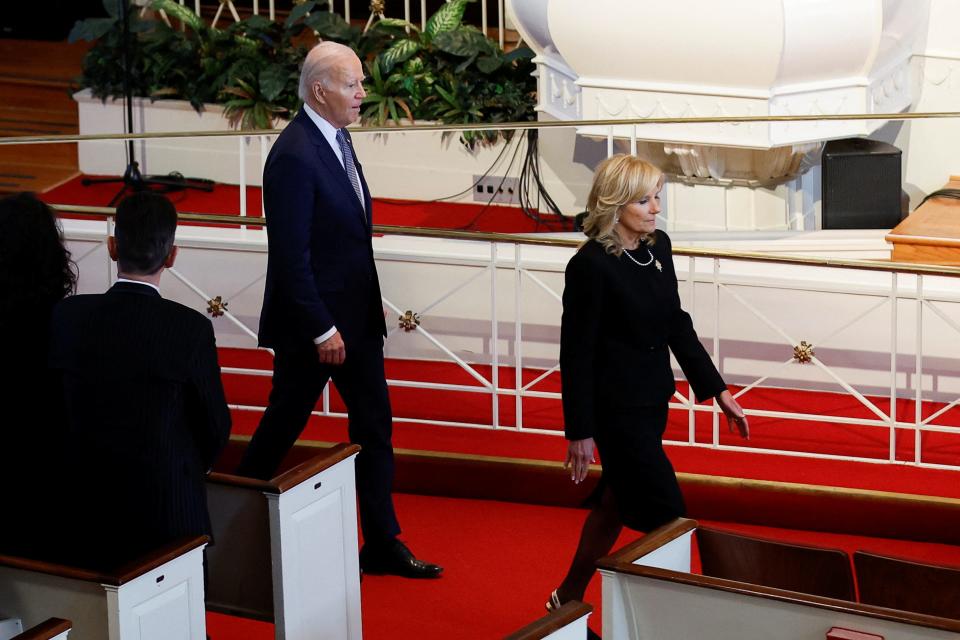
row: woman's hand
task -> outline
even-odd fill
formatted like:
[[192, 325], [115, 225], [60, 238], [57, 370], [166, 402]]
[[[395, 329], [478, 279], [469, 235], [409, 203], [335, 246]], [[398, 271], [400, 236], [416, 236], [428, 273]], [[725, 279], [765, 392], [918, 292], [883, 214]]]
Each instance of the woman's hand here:
[[717, 398], [718, 404], [725, 415], [728, 423], [728, 429], [732, 433], [737, 430], [742, 438], [749, 439], [749, 424], [743, 410], [733, 397], [729, 391], [725, 389]]
[[571, 480], [576, 484], [581, 483], [586, 477], [591, 463], [595, 462], [595, 454], [594, 456], [595, 445], [593, 437], [584, 439], [569, 441], [567, 455], [564, 464], [565, 469], [570, 469], [571, 473]]

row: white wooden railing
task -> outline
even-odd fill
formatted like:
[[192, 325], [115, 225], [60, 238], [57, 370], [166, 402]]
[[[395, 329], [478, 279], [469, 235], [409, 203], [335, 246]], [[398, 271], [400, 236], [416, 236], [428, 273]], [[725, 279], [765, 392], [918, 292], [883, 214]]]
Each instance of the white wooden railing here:
[[[238, 23], [241, 19], [238, 6], [248, 5], [253, 15], [266, 15], [271, 20], [276, 20], [276, 0], [268, 0], [264, 3], [259, 0], [221, 0], [216, 13], [210, 24], [215, 27], [221, 19], [232, 19]], [[481, 0], [481, 23], [477, 26], [489, 37], [491, 32], [489, 7], [494, 4], [498, 18], [496, 26], [500, 48], [504, 48], [505, 26], [505, 11], [504, 0]], [[349, 0], [327, 0], [326, 10], [332, 13], [338, 13], [348, 22], [354, 19], [369, 19], [372, 13], [360, 16], [352, 15]], [[421, 29], [425, 28], [428, 16], [426, 0], [419, 0], [419, 11], [421, 19]], [[403, 18], [410, 23], [412, 12], [413, 0], [403, 0]], [[191, 3], [186, 0], [178, 0], [183, 7], [192, 4], [193, 11], [200, 16], [201, 0], [195, 0]], [[390, 6], [385, 12], [394, 8]], [[387, 17], [401, 17], [389, 15]]]
[[[687, 433], [671, 442], [684, 446], [959, 469], [960, 405], [960, 269], [850, 260], [800, 258], [684, 248], [676, 238], [675, 261], [686, 308], [692, 312], [699, 332], [754, 422], [755, 445], [725, 439], [716, 406], [695, 404], [689, 394], [678, 393], [671, 406], [687, 414]], [[429, 419], [418, 415], [397, 415], [400, 422], [560, 435], [556, 424], [539, 424], [525, 412], [530, 400], [559, 402], [559, 394], [548, 385], [557, 365], [563, 270], [578, 241], [575, 237], [551, 238], [380, 228], [374, 243], [382, 284], [384, 305], [393, 319], [409, 311], [419, 315], [422, 323], [410, 333], [393, 327], [386, 345], [389, 358], [448, 361], [468, 373], [470, 384], [391, 379], [391, 387], [484, 394], [490, 398], [490, 420]], [[214, 319], [220, 345], [255, 348], [267, 247], [261, 219], [248, 217], [241, 228], [182, 226], [177, 234], [181, 252], [177, 265], [164, 280], [164, 294], [203, 311], [217, 295], [229, 303], [224, 316]], [[103, 248], [110, 222], [65, 219], [63, 226], [81, 272], [81, 292], [101, 292], [113, 281], [112, 267]], [[776, 431], [788, 424], [809, 424], [811, 443], [831, 429], [847, 429], [856, 438], [885, 443], [881, 451], [849, 453], [778, 440]], [[838, 395], [856, 406], [854, 411], [800, 410], [771, 406], [759, 396], [774, 387]], [[533, 371], [532, 380], [504, 383], [501, 366]], [[808, 362], [802, 364], [792, 356], [804, 341], [814, 346]], [[226, 369], [228, 373], [269, 377], [270, 370]], [[517, 419], [503, 423], [499, 409], [512, 405]], [[78, 209], [63, 201], [65, 211], [102, 214], [102, 209]], [[326, 393], [320, 414], [335, 416]], [[216, 136], [234, 136], [240, 145], [250, 134], [221, 133]], [[897, 445], [900, 433], [909, 434], [911, 446]], [[913, 403], [907, 414], [896, 407], [907, 400]], [[698, 428], [698, 417], [709, 421], [709, 429]], [[237, 410], [260, 411], [263, 407], [237, 406]], [[265, 151], [270, 134], [258, 136]], [[779, 421], [765, 432], [764, 420]], [[77, 138], [44, 138], [49, 143]], [[358, 128], [354, 139], [370, 133]], [[6, 138], [0, 145], [17, 144]]]
[[[850, 261], [822, 262], [676, 248], [675, 259], [686, 309], [690, 309], [702, 338], [755, 424], [754, 435], [764, 446], [725, 440], [717, 407], [695, 403], [688, 393], [677, 393], [671, 407], [687, 412], [687, 436], [670, 441], [683, 446], [960, 469], [960, 457], [950, 456], [951, 442], [926, 443], [931, 433], [947, 439], [960, 437], [960, 391], [960, 298], [956, 285], [960, 270], [915, 269], [905, 265]], [[563, 271], [577, 241], [506, 237], [378, 228], [375, 250], [383, 288], [383, 303], [392, 325], [386, 347], [389, 358], [452, 362], [468, 374], [471, 383], [390, 379], [390, 387], [464, 392], [489, 396], [490, 412], [488, 421], [397, 414], [396, 422], [560, 435], [556, 425], [539, 423], [524, 414], [530, 400], [560, 401], [546, 379], [556, 373]], [[164, 280], [164, 295], [204, 311], [216, 295], [229, 304], [223, 316], [214, 320], [220, 345], [255, 347], [266, 247], [264, 232], [252, 229], [216, 229], [190, 226], [179, 229], [180, 259]], [[65, 220], [64, 225], [81, 272], [81, 290], [102, 292], [113, 277], [102, 246], [109, 229], [107, 222]], [[790, 423], [809, 424], [809, 443], [830, 439], [830, 429], [840, 425], [851, 439], [887, 440], [886, 450], [863, 454], [834, 453], [778, 440], [775, 431]], [[842, 411], [773, 407], [757, 394], [769, 394], [771, 388], [801, 390], [855, 405]], [[409, 310], [419, 315], [420, 325], [407, 333], [395, 321]], [[225, 367], [225, 373], [269, 377], [270, 370]], [[815, 347], [804, 365], [793, 356], [803, 341]], [[896, 448], [898, 431], [912, 435], [912, 448]], [[527, 371], [505, 383], [501, 366]], [[331, 408], [327, 389], [319, 415], [341, 416]], [[501, 408], [513, 404], [516, 420], [500, 420]], [[900, 415], [896, 401], [914, 400], [910, 413]], [[710, 429], [697, 428], [699, 415], [708, 417]], [[264, 407], [244, 405], [235, 410], [262, 411]], [[765, 432], [762, 419], [778, 420]]]

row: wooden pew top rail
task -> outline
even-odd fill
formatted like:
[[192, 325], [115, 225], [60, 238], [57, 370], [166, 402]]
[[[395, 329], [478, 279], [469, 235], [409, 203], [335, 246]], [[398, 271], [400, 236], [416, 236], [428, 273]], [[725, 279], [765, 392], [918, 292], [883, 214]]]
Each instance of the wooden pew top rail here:
[[741, 595], [762, 598], [849, 614], [887, 620], [898, 623], [930, 628], [960, 634], [960, 620], [903, 611], [827, 597], [802, 593], [732, 580], [634, 564], [638, 560], [676, 539], [698, 529], [698, 522], [689, 519], [678, 518], [618, 551], [598, 561], [598, 567], [602, 570], [633, 576], [720, 591]]
[[857, 550], [854, 557], [861, 602], [868, 604], [929, 615], [960, 619], [960, 569], [922, 563]]
[[163, 546], [148, 554], [130, 563], [123, 565], [108, 573], [72, 566], [19, 557], [0, 554], [0, 567], [7, 567], [42, 573], [65, 578], [97, 583], [110, 586], [121, 586], [178, 557], [209, 542], [209, 538], [204, 535], [182, 538]]
[[[887, 241], [893, 244], [891, 259], [897, 262], [918, 262], [930, 264], [953, 265], [960, 265], [960, 200], [937, 196], [926, 201], [892, 230], [886, 237]], [[944, 189], [960, 189], [960, 176], [951, 176]]]
[[539, 619], [528, 625], [506, 636], [503, 640], [540, 640], [559, 630], [572, 622], [592, 613], [593, 609], [591, 605], [578, 601], [570, 601]]
[[49, 640], [72, 629], [72, 623], [68, 620], [60, 618], [51, 618], [11, 638], [11, 640]]
[[360, 446], [353, 444], [339, 443], [329, 447], [314, 447], [296, 446], [284, 463], [279, 474], [270, 480], [261, 480], [228, 473], [224, 469], [235, 469], [240, 457], [249, 442], [231, 438], [226, 450], [208, 477], [208, 482], [227, 485], [247, 487], [269, 493], [280, 494], [296, 486], [305, 480], [335, 465], [347, 458], [360, 452]]

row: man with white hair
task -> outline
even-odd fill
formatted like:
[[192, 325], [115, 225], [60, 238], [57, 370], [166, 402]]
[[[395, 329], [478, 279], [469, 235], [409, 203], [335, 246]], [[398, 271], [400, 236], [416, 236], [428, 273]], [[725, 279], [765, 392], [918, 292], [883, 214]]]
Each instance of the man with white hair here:
[[371, 198], [346, 127], [357, 120], [364, 96], [362, 63], [350, 48], [333, 42], [321, 42], [306, 55], [298, 90], [304, 106], [279, 136], [266, 161], [263, 179], [268, 238], [268, 264], [258, 343], [275, 350], [273, 384], [268, 407], [239, 466], [240, 474], [261, 478], [271, 477], [305, 426], [327, 381], [332, 378], [347, 407], [349, 439], [362, 447], [357, 459], [357, 489], [364, 546], [360, 553], [360, 568], [367, 573], [388, 573], [414, 578], [439, 578], [442, 567], [418, 560], [397, 537], [400, 531], [392, 499], [394, 460], [391, 440], [392, 417], [384, 369], [383, 344], [386, 330], [372, 245]]

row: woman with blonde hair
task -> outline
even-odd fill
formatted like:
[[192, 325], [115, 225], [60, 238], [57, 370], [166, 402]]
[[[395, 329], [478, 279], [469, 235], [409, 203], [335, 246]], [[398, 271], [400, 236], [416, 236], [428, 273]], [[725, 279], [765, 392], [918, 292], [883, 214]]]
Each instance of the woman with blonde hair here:
[[569, 571], [547, 605], [550, 610], [570, 600], [582, 600], [598, 559], [609, 553], [623, 526], [646, 533], [685, 513], [684, 503], [673, 468], [664, 452], [661, 439], [666, 426], [669, 401], [676, 388], [669, 355], [672, 351], [699, 401], [715, 397], [731, 428], [747, 439], [750, 431], [743, 410], [733, 398], [698, 337], [690, 317], [681, 307], [669, 236], [655, 228], [664, 176], [656, 167], [634, 156], [618, 154], [598, 165], [590, 194], [584, 229], [588, 239], [568, 263], [565, 274], [560, 357], [565, 434], [569, 442], [565, 465], [576, 484], [585, 479], [596, 448], [600, 454], [603, 471]]

